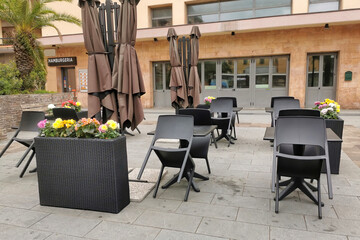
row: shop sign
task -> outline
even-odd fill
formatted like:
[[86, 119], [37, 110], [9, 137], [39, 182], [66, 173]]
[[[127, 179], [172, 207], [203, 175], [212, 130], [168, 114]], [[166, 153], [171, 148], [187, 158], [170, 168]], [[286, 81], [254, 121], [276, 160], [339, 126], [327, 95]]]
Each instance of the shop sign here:
[[80, 88], [80, 92], [87, 92], [88, 90], [88, 70], [86, 69], [79, 69], [79, 76]]
[[56, 58], [48, 58], [48, 66], [55, 66], [72, 65], [77, 65], [77, 58], [75, 57], [60, 57]]

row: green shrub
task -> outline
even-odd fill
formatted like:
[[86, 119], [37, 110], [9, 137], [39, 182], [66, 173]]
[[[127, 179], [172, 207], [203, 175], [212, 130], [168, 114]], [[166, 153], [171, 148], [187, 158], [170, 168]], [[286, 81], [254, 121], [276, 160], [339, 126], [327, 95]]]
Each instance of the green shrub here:
[[22, 85], [22, 81], [20, 77], [19, 78], [20, 74], [14, 62], [10, 62], [9, 64], [0, 64], [0, 95], [4, 95], [15, 94], [20, 93], [20, 92]]
[[37, 94], [46, 94], [57, 93], [53, 91], [41, 90], [36, 90], [32, 93]]

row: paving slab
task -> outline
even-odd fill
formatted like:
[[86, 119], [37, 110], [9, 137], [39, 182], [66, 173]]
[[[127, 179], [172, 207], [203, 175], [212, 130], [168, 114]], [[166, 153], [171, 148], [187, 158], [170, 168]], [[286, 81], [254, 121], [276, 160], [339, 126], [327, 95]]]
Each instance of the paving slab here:
[[113, 222], [103, 221], [85, 236], [92, 239], [107, 240], [153, 240], [157, 236], [161, 229], [156, 228], [140, 226], [132, 225], [121, 223], [117, 223]]
[[163, 229], [176, 230], [186, 232], [190, 232], [194, 233], [199, 225], [202, 219], [202, 217], [171, 213], [154, 211], [145, 211], [135, 222], [136, 225], [149, 226]]
[[213, 236], [243, 240], [241, 239], [264, 240], [269, 240], [269, 226], [260, 225], [248, 223], [239, 222], [231, 221], [216, 219], [205, 218], [201, 223], [197, 233], [200, 233]]
[[161, 230], [161, 231], [155, 240], [170, 240], [168, 239], [175, 240], [227, 240], [227, 238], [221, 238], [209, 236], [198, 234], [194, 234], [176, 231], [166, 230]]

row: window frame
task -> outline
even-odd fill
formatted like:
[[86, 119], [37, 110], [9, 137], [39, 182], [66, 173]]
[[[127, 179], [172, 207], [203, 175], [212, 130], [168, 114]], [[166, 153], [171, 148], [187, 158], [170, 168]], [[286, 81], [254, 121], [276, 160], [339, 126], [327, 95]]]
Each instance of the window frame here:
[[169, 26], [153, 26], [153, 21], [160, 20], [169, 19], [169, 17], [155, 17], [154, 19], [154, 10], [166, 9], [170, 9], [171, 13], [170, 20], [171, 18], [171, 21], [170, 26], [174, 26], [173, 25], [173, 16], [172, 5], [168, 5], [170, 6], [153, 7], [150, 8], [151, 14], [151, 18], [150, 20], [151, 24], [151, 28], [165, 27], [169, 27]]

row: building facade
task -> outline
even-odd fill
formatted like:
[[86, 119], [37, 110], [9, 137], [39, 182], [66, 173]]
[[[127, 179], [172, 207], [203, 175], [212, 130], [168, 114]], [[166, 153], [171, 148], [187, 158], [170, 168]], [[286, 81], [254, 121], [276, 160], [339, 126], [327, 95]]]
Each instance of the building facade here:
[[[138, 6], [138, 30], [136, 47], [146, 87], [146, 94], [141, 98], [145, 108], [170, 106], [169, 78], [170, 74], [169, 53], [169, 44], [166, 38], [168, 27], [174, 27], [179, 36], [189, 36], [192, 26], [198, 25], [202, 34], [199, 41], [200, 47], [198, 68], [202, 87], [202, 96], [235, 96], [238, 100], [238, 105], [251, 108], [262, 108], [269, 105], [271, 96], [290, 95], [300, 99], [301, 105], [312, 108], [314, 101], [329, 98], [336, 99], [343, 108], [352, 109], [360, 107], [360, 1], [356, 0], [235, 0], [231, 1], [219, 0], [141, 0]], [[44, 28], [40, 40], [45, 50], [45, 56], [49, 59], [48, 70], [47, 90], [60, 92], [76, 90], [80, 101], [86, 105], [87, 99], [86, 89], [87, 57], [83, 42], [82, 28], [69, 24], [58, 25], [63, 35], [61, 40], [53, 29]], [[54, 8], [61, 9], [80, 18], [80, 9], [77, 5], [78, 0], [71, 3], [52, 4]]]

